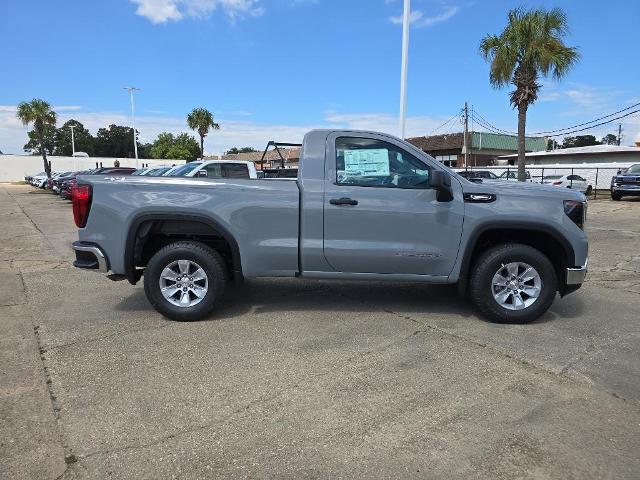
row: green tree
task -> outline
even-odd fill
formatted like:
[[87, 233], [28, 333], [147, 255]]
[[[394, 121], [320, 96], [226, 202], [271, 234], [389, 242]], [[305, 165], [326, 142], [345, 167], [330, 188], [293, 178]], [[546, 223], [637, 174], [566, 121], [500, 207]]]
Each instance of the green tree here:
[[258, 151], [251, 147], [244, 147], [240, 148], [236, 147], [233, 147], [226, 152], [228, 154], [249, 153]]
[[29, 139], [28, 142], [24, 145], [23, 150], [33, 155], [42, 155], [42, 147], [44, 144], [44, 148], [47, 155], [53, 155], [54, 153], [56, 142], [56, 135], [57, 129], [53, 126], [47, 124], [44, 128], [43, 142], [41, 140], [38, 133], [34, 130], [29, 131], [27, 134]]
[[159, 134], [150, 151], [152, 158], [163, 159], [181, 159], [189, 161], [193, 161], [199, 157], [201, 151], [197, 141], [195, 138], [185, 133], [174, 136], [172, 133], [164, 132]]
[[33, 123], [33, 130], [40, 146], [40, 152], [43, 158], [44, 167], [48, 177], [52, 177], [46, 154], [46, 142], [45, 137], [48, 128], [54, 129], [57, 119], [57, 115], [52, 109], [49, 103], [40, 99], [33, 99], [29, 102], [21, 102], [17, 108], [17, 116], [25, 126]]
[[200, 158], [204, 158], [204, 138], [208, 133], [210, 128], [216, 130], [220, 128], [219, 124], [215, 123], [213, 114], [206, 109], [202, 108], [195, 108], [187, 115], [187, 124], [189, 128], [197, 132], [200, 137]]
[[565, 137], [563, 141], [562, 148], [573, 148], [578, 147], [591, 146], [600, 144], [593, 135], [579, 135], [581, 136], [569, 137]]
[[619, 145], [618, 141], [618, 137], [614, 134], [608, 133], [602, 138], [601, 143], [601, 144], [612, 145]]
[[76, 152], [84, 152], [94, 157], [95, 139], [82, 123], [74, 119], [71, 119], [66, 122], [60, 128], [56, 129], [55, 136], [55, 146], [54, 155], [71, 156], [73, 152], [71, 136], [71, 126], [74, 126], [74, 140]]
[[541, 9], [527, 10], [520, 7], [508, 12], [508, 23], [500, 35], [486, 35], [480, 43], [480, 52], [484, 59], [490, 62], [490, 83], [495, 88], [501, 88], [511, 84], [516, 87], [510, 94], [510, 102], [514, 108], [518, 108], [518, 180], [525, 181], [525, 141], [526, 119], [528, 107], [536, 101], [541, 87], [538, 82], [539, 78], [551, 76], [556, 80], [563, 78], [580, 57], [577, 48], [564, 45], [564, 38], [568, 32], [567, 16], [561, 8], [554, 8], [548, 11]]
[[133, 128], [113, 124], [106, 128], [100, 128], [97, 133], [95, 140], [95, 152], [96, 156], [111, 157], [130, 158], [134, 157], [134, 146], [132, 141], [133, 135]]

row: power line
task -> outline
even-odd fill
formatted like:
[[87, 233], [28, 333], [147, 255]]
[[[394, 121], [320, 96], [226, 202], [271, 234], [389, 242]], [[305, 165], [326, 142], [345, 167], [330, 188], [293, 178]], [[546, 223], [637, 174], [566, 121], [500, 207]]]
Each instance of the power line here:
[[557, 137], [571, 134], [576, 133], [593, 128], [607, 124], [611, 123], [622, 118], [624, 118], [633, 114], [640, 112], [640, 109], [633, 111], [606, 121], [579, 129], [571, 131], [565, 132], [560, 133], [555, 135], [548, 135], [548, 137]]
[[561, 131], [584, 126], [605, 119], [634, 108], [640, 106], [640, 102], [615, 112], [598, 118], [590, 121], [564, 128], [547, 131], [543, 131], [534, 133], [533, 135], [541, 135], [549, 133], [559, 132]]
[[462, 109], [459, 111], [450, 118], [445, 122], [430, 132], [429, 135], [430, 136], [450, 123], [453, 119], [458, 118], [460, 118], [461, 112], [462, 114]]
[[[575, 125], [554, 130], [529, 133], [526, 135], [533, 136], [544, 135], [550, 137], [556, 137], [579, 132], [607, 124], [634, 114], [640, 112], [640, 109], [629, 112], [627, 111], [640, 106], [640, 102], [615, 112], [590, 121]], [[498, 128], [490, 122], [474, 109], [473, 115], [476, 122], [486, 129], [493, 133], [516, 135], [518, 133]], [[628, 112], [623, 115], [618, 116], [614, 118], [610, 118], [623, 112]], [[595, 124], [594, 123], [606, 119], [610, 120]], [[560, 132], [554, 135], [547, 135], [555, 132]], [[586, 127], [578, 129], [576, 127]]]

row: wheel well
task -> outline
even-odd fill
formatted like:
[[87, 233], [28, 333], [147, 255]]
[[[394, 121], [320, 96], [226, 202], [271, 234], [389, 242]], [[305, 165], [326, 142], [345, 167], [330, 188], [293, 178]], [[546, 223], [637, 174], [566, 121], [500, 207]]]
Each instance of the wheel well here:
[[459, 285], [461, 293], [466, 292], [468, 277], [467, 273], [481, 254], [491, 247], [507, 243], [519, 243], [535, 248], [547, 256], [553, 265], [556, 273], [560, 293], [564, 295], [565, 285], [565, 276], [566, 268], [574, 265], [570, 259], [571, 254], [563, 244], [551, 234], [543, 231], [523, 229], [502, 228], [504, 229], [493, 229], [482, 232], [478, 237], [470, 253], [467, 257], [461, 273]]
[[128, 239], [126, 258], [127, 277], [131, 283], [135, 283], [140, 279], [143, 269], [154, 254], [165, 246], [180, 240], [188, 240], [197, 241], [209, 246], [218, 252], [224, 260], [226, 268], [236, 281], [241, 279], [241, 269], [239, 252], [237, 244], [233, 238], [226, 231], [204, 220], [194, 219], [179, 219], [164, 218], [144, 220], [134, 225]]

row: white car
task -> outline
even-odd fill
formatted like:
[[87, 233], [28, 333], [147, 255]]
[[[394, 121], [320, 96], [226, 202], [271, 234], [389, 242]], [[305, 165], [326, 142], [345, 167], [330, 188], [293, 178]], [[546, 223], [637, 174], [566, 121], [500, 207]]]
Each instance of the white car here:
[[198, 161], [190, 162], [175, 168], [164, 174], [164, 176], [181, 177], [227, 178], [246, 179], [258, 179], [254, 162], [248, 161], [222, 160], [208, 160], [206, 161]]
[[554, 186], [569, 188], [579, 191], [587, 195], [591, 194], [593, 187], [587, 180], [579, 175], [574, 174], [572, 175], [546, 175], [541, 183], [546, 184], [550, 184]]
[[[513, 169], [515, 170], [508, 170], [503, 172], [497, 179], [501, 181], [506, 180], [517, 180], [517, 169]], [[529, 170], [525, 171], [525, 181], [528, 182], [533, 182]]]

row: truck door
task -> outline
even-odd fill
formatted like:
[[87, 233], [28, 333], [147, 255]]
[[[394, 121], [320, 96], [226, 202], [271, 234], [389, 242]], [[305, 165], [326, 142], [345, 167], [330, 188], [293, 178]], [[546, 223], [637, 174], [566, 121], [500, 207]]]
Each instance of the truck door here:
[[[435, 166], [417, 154], [409, 153], [401, 143], [383, 135], [347, 136], [332, 134], [328, 136], [325, 163], [324, 233], [323, 249], [326, 260], [336, 271], [349, 273], [408, 274], [439, 276], [449, 276], [457, 256], [462, 230], [464, 207], [460, 192], [450, 202], [437, 202], [435, 191], [428, 186], [429, 174]], [[460, 185], [454, 181], [454, 188], [460, 191]]]

